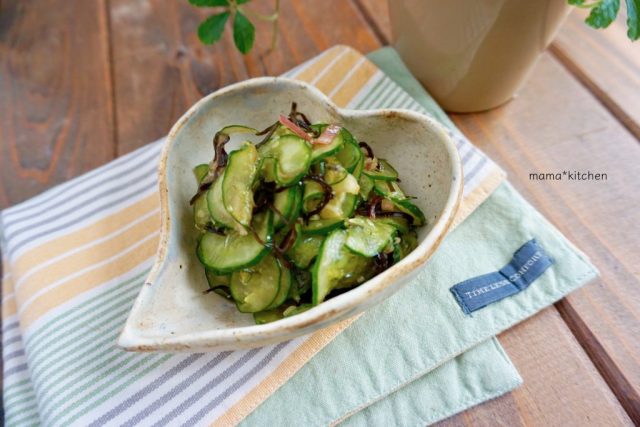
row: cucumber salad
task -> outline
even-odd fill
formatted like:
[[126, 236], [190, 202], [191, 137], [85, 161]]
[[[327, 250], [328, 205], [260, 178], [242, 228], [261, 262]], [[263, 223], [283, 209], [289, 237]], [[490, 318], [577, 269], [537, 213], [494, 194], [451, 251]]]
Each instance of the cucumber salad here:
[[[194, 167], [199, 189], [191, 200], [195, 227], [199, 233], [196, 253], [204, 268], [210, 291], [234, 303], [240, 312], [252, 314], [258, 325], [300, 313], [334, 296], [354, 288], [398, 262], [417, 246], [416, 228], [425, 225], [425, 216], [402, 190], [398, 173], [388, 161], [377, 157], [366, 142], [357, 140], [346, 128], [338, 124], [313, 123], [293, 105], [288, 116], [281, 115], [274, 124], [261, 131], [242, 125], [226, 126], [214, 135], [213, 142], [215, 155], [212, 162]], [[231, 134], [251, 134], [263, 137], [259, 143], [244, 142], [239, 149], [228, 153], [225, 148]]]

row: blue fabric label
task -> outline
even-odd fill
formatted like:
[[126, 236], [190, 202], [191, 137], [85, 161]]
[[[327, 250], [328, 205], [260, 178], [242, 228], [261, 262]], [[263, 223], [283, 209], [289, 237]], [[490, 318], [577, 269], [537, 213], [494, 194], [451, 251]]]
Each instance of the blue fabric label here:
[[549, 268], [555, 262], [545, 252], [535, 239], [531, 239], [518, 249], [509, 263], [499, 271], [476, 277], [457, 284], [450, 289], [461, 307], [465, 314], [469, 314], [488, 305], [520, 292], [525, 289]]

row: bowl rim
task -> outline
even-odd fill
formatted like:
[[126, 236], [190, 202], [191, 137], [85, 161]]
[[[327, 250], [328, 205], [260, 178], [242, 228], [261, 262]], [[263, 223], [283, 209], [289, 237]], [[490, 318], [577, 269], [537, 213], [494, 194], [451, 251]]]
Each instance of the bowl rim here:
[[[213, 350], [238, 344], [248, 346], [253, 342], [260, 341], [256, 336], [267, 335], [267, 339], [284, 341], [297, 332], [306, 333], [305, 329], [321, 322], [326, 327], [346, 317], [350, 317], [362, 311], [357, 308], [376, 294], [395, 284], [425, 263], [436, 250], [451, 227], [462, 198], [464, 182], [462, 166], [458, 151], [449, 133], [444, 126], [431, 117], [405, 109], [379, 109], [355, 110], [336, 106], [327, 96], [314, 86], [301, 81], [283, 77], [257, 77], [226, 86], [204, 97], [191, 106], [172, 127], [162, 149], [158, 166], [158, 182], [161, 217], [160, 237], [154, 262], [135, 301], [117, 342], [119, 347], [129, 351], [155, 351], [200, 349], [209, 347]], [[449, 157], [449, 165], [454, 182], [441, 214], [422, 242], [408, 255], [396, 264], [349, 291], [332, 298], [302, 313], [267, 324], [215, 329], [165, 337], [140, 335], [134, 332], [130, 320], [131, 314], [140, 309], [148, 292], [160, 273], [168, 255], [171, 220], [169, 208], [169, 195], [166, 168], [168, 157], [177, 135], [195, 114], [213, 99], [232, 93], [273, 84], [290, 84], [308, 91], [337, 116], [354, 119], [381, 115], [399, 117], [424, 123], [435, 133], [444, 145]], [[257, 342], [256, 346], [263, 345]]]

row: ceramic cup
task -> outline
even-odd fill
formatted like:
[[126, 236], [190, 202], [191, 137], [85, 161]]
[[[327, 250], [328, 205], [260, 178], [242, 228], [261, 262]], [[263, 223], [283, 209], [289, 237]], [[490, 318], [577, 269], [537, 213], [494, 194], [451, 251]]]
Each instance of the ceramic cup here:
[[472, 112], [486, 110], [500, 105], [510, 100], [521, 85], [537, 59], [551, 41], [571, 9], [564, 0], [389, 0], [389, 9], [395, 47], [411, 71], [428, 90], [445, 110], [452, 112]]

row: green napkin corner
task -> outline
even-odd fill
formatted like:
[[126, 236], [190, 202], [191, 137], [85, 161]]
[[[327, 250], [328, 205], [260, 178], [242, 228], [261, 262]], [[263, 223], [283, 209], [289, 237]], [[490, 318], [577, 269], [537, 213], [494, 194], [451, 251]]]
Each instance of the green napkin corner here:
[[[417, 425], [431, 424], [477, 404], [505, 393], [520, 385], [522, 380], [495, 337], [499, 333], [546, 307], [597, 276], [597, 272], [584, 255], [579, 251], [508, 183], [504, 183], [473, 213], [447, 237], [433, 257], [412, 282], [385, 302], [367, 311], [320, 352], [285, 384], [243, 421], [243, 425], [291, 425], [320, 426], [339, 423], [362, 426]], [[490, 305], [470, 315], [465, 315], [449, 290], [453, 285], [467, 279], [498, 270], [510, 260], [515, 250], [533, 237], [556, 262], [524, 291]], [[370, 59], [418, 101], [429, 112], [449, 127], [454, 127], [446, 115], [410, 74], [393, 49], [385, 48], [370, 55]]]

